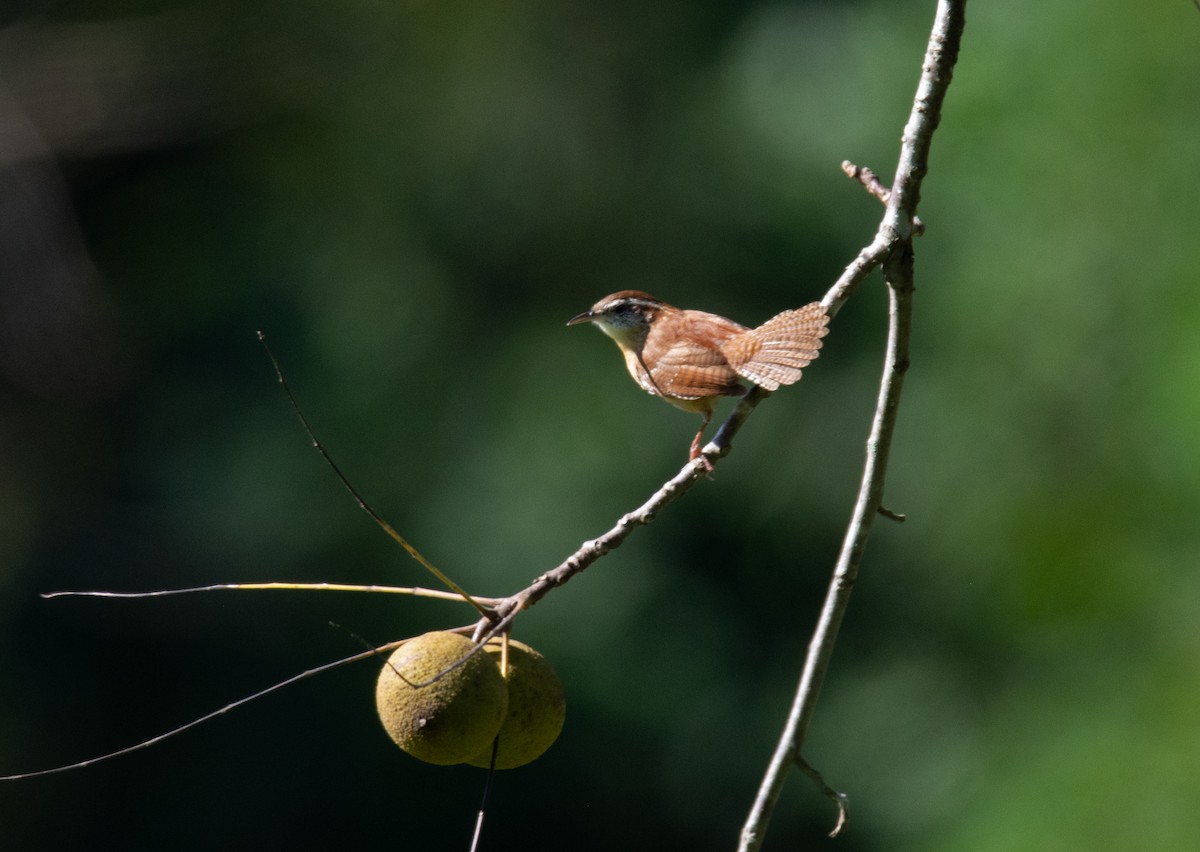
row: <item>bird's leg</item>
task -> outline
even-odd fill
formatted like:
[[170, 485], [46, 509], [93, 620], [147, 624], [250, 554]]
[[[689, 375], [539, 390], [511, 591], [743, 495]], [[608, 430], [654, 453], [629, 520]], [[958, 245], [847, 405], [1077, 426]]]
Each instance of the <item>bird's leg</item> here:
[[[713, 410], [702, 412], [703, 420], [702, 424], [691, 444], [689, 455], [689, 461], [695, 460], [700, 454], [700, 443], [703, 435], [711, 420], [713, 415]], [[703, 459], [706, 468], [711, 473], [713, 469], [711, 462], [706, 458]]]

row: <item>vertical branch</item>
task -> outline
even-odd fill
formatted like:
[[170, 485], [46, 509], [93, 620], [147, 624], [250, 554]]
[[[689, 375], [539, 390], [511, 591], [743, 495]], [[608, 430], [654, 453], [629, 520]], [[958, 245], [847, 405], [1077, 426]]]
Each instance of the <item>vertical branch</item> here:
[[[888, 339], [877, 405], [867, 443], [864, 470], [856, 502], [808, 650], [793, 704], [744, 826], [739, 847], [742, 852], [759, 851], [769, 821], [789, 771], [796, 766], [817, 779], [821, 778], [801, 758], [802, 748], [875, 516], [883, 510], [885, 476], [904, 377], [909, 364], [913, 279], [913, 221], [920, 196], [920, 184], [927, 171], [930, 145], [958, 54], [965, 18], [965, 0], [939, 0], [913, 107], [904, 132], [896, 176], [878, 232], [824, 299], [831, 310], [839, 307], [872, 268], [882, 265], [889, 298]], [[835, 835], [845, 822], [845, 798], [821, 783], [822, 788], [837, 801], [840, 813]]]

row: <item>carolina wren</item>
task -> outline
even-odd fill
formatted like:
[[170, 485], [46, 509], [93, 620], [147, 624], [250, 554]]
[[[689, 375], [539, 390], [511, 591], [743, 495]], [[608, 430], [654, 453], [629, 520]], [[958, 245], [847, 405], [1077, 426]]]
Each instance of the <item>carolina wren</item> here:
[[689, 459], [695, 459], [700, 453], [700, 441], [721, 396], [741, 396], [746, 390], [738, 381], [744, 379], [771, 392], [800, 379], [802, 369], [818, 356], [829, 318], [823, 305], [816, 303], [781, 313], [752, 330], [724, 317], [700, 311], [679, 309], [641, 291], [625, 290], [604, 297], [589, 310], [570, 319], [567, 326], [592, 322], [618, 344], [631, 377], [646, 391], [683, 410], [700, 413], [704, 420], [690, 447]]

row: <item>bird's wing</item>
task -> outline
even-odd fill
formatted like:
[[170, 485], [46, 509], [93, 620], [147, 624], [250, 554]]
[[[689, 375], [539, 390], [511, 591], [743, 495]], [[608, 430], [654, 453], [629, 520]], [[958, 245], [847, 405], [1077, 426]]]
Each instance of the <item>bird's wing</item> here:
[[[667, 334], [655, 334], [653, 329], [647, 338], [642, 353], [644, 363], [653, 368], [660, 395], [691, 399], [721, 395], [739, 395], [743, 390], [737, 375], [720, 349], [729, 339], [745, 330], [742, 326], [715, 315], [692, 311], [683, 319], [686, 324], [669, 330]], [[671, 389], [669, 394], [660, 392], [664, 386]]]

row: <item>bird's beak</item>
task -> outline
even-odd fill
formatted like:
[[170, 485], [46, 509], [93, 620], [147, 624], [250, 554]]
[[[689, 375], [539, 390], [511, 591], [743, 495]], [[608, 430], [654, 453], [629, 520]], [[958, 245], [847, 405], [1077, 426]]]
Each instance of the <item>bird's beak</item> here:
[[589, 322], [593, 319], [593, 312], [590, 310], [577, 315], [569, 320], [566, 325], [570, 326], [579, 324]]

